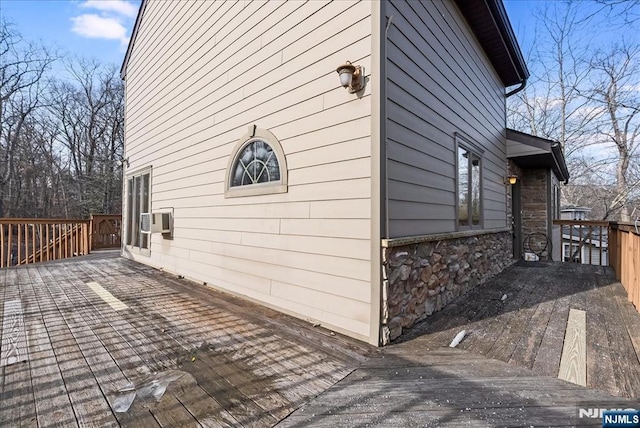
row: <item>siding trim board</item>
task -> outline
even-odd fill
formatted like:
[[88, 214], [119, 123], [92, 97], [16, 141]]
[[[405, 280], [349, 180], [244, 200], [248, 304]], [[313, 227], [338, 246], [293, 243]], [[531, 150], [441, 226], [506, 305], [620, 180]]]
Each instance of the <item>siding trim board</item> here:
[[132, 31], [132, 35], [129, 42], [121, 68], [120, 75], [123, 80], [126, 78], [126, 72], [131, 53], [134, 47], [135, 42], [139, 29], [144, 12], [147, 4], [147, 0], [142, 0], [140, 7], [137, 14], [135, 23]]
[[387, 118], [386, 103], [386, 64], [387, 30], [391, 24], [392, 17], [387, 16], [387, 2], [373, 2], [372, 7], [372, 44], [371, 48], [372, 66], [377, 72], [377, 80], [372, 80], [375, 88], [372, 92], [371, 141], [372, 146], [371, 165], [371, 280], [371, 296], [369, 332], [369, 343], [379, 347], [383, 342], [382, 322], [384, 318], [383, 309], [383, 282], [384, 278], [382, 249], [379, 244], [382, 238], [388, 236], [387, 151], [387, 137], [386, 124]]
[[454, 232], [446, 233], [417, 236], [413, 236], [400, 238], [386, 239], [382, 239], [382, 246], [385, 248], [390, 248], [400, 246], [416, 244], [427, 242], [440, 241], [445, 241], [468, 237], [478, 236], [492, 234], [497, 234], [511, 231], [511, 227], [501, 227], [503, 228], [487, 229], [477, 229]]

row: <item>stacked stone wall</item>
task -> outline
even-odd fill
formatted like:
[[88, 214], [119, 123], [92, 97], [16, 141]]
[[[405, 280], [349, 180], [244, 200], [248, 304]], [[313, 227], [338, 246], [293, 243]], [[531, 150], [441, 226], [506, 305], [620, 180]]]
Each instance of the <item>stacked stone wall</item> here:
[[452, 300], [488, 280], [513, 263], [512, 250], [512, 234], [508, 231], [497, 233], [481, 234], [451, 239], [433, 240], [384, 248], [384, 269], [385, 273], [383, 307], [383, 342], [387, 343], [397, 338], [407, 329], [448, 305]]

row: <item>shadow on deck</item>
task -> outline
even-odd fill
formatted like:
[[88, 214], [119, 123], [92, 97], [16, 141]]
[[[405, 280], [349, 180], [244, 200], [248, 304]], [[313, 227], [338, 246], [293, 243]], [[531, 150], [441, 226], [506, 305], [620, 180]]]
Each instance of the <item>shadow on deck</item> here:
[[586, 311], [586, 336], [587, 386], [621, 397], [640, 398], [640, 315], [628, 300], [624, 288], [616, 279], [612, 268], [569, 263], [535, 262], [522, 261], [509, 268], [486, 284], [457, 299], [444, 309], [409, 331], [399, 342], [416, 342], [412, 345], [434, 349], [448, 345], [459, 331], [466, 330], [468, 335], [457, 348], [530, 369], [544, 375], [557, 377], [570, 308]]
[[[494, 340], [489, 326], [510, 322], [512, 331], [524, 330], [527, 342], [533, 329], [519, 324], [517, 313], [551, 305], [561, 327], [561, 308], [566, 303], [592, 307], [584, 291], [567, 292], [557, 297], [546, 297], [534, 305], [528, 291], [532, 268], [513, 267], [496, 279], [497, 286], [490, 283], [457, 302], [457, 310], [474, 306], [466, 301], [481, 303], [474, 322], [444, 311], [411, 333], [414, 337], [384, 349], [376, 349], [271, 310], [183, 280], [108, 253], [82, 258], [0, 270], [0, 314], [4, 314], [0, 368], [0, 426], [86, 425], [139, 427], [166, 426], [305, 426], [407, 426], [600, 425], [601, 419], [578, 419], [578, 408], [639, 407], [636, 400], [620, 399], [523, 368], [468, 351], [439, 347], [437, 340], [449, 342], [451, 333], [471, 322], [486, 323], [484, 337], [476, 329], [459, 347], [468, 347], [474, 339], [490, 338], [493, 350], [501, 336]], [[544, 361], [546, 337], [553, 322], [548, 321], [536, 352], [532, 361]], [[604, 283], [594, 290], [608, 296], [607, 273], [593, 273]], [[511, 296], [503, 303], [490, 300], [494, 288]], [[564, 267], [548, 266], [551, 274], [565, 272]], [[519, 339], [513, 349], [527, 348]], [[7, 363], [8, 353], [20, 362]], [[615, 336], [607, 345], [612, 353]], [[611, 356], [614, 377], [617, 369]]]

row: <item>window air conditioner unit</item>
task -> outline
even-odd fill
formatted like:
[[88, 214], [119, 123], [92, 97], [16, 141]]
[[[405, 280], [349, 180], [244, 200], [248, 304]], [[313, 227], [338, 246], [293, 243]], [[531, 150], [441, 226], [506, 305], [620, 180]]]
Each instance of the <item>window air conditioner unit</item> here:
[[162, 212], [160, 213], [141, 213], [141, 232], [146, 233], [171, 233], [171, 212]]
[[152, 233], [171, 233], [171, 212], [161, 212], [159, 213], [152, 213], [152, 217], [151, 230]]

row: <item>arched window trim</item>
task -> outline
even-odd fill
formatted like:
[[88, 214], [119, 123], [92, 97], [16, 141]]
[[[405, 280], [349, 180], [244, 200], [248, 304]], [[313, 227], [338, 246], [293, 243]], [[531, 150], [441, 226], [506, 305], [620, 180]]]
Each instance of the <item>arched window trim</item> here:
[[[248, 132], [239, 139], [234, 148], [230, 157], [227, 165], [225, 187], [225, 198], [251, 196], [270, 194], [283, 193], [287, 192], [288, 188], [287, 182], [288, 176], [288, 171], [284, 152], [277, 138], [270, 131], [263, 129], [258, 129], [255, 125], [251, 125]], [[232, 186], [233, 174], [237, 159], [246, 146], [257, 140], [261, 140], [268, 144], [276, 155], [280, 171], [280, 179], [275, 181], [238, 186]]]

